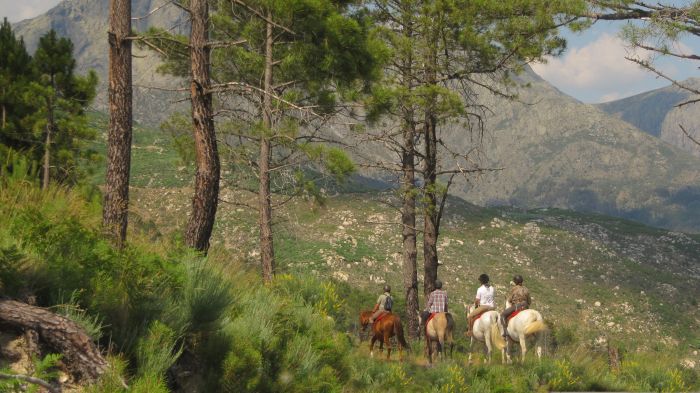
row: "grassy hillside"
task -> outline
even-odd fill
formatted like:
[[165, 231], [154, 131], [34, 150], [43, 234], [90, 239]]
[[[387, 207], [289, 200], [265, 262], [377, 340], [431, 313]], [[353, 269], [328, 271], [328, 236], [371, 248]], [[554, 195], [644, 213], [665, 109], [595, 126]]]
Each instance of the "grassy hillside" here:
[[[638, 223], [606, 216], [555, 209], [522, 210], [501, 208], [479, 208], [454, 197], [447, 205], [439, 244], [440, 276], [449, 288], [453, 301], [460, 313], [471, 300], [477, 285], [476, 277], [483, 272], [489, 273], [501, 294], [505, 293], [511, 276], [518, 272], [526, 276], [526, 285], [532, 289], [537, 306], [553, 324], [568, 325], [588, 341], [607, 335], [646, 349], [660, 342], [684, 349], [700, 345], [700, 319], [696, 316], [700, 294], [700, 236], [648, 227]], [[332, 196], [323, 207], [309, 201], [295, 200], [276, 212], [276, 255], [280, 273], [308, 275], [345, 282], [367, 293], [363, 306], [371, 307], [374, 295], [385, 281], [401, 289], [401, 240], [398, 211], [390, 206], [396, 202], [390, 193], [365, 192]], [[136, 127], [132, 174], [132, 222], [140, 223], [139, 228], [153, 239], [179, 233], [185, 226], [191, 198], [191, 170], [180, 164], [167, 136], [155, 129]], [[258, 263], [256, 213], [242, 204], [255, 205], [255, 195], [223, 188], [213, 242], [255, 269]], [[224, 177], [233, 176], [224, 166]]]

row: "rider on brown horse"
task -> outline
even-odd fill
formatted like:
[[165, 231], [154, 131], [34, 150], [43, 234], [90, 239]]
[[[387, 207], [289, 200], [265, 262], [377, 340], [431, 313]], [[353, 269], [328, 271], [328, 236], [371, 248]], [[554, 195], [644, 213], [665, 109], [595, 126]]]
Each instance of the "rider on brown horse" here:
[[369, 323], [373, 323], [380, 315], [386, 312], [391, 312], [393, 300], [390, 295], [391, 289], [390, 285], [385, 285], [383, 289], [384, 289], [384, 293], [379, 296], [373, 309], [373, 315], [369, 318]]
[[511, 289], [509, 294], [507, 300], [511, 307], [506, 308], [501, 315], [501, 318], [504, 329], [503, 336], [506, 337], [507, 333], [508, 317], [514, 312], [530, 308], [531, 300], [529, 290], [523, 286], [523, 278], [520, 274], [513, 277], [513, 283], [515, 284]]
[[490, 285], [490, 280], [488, 274], [481, 274], [479, 277], [479, 281], [482, 285], [477, 290], [475, 301], [475, 309], [467, 315], [468, 326], [467, 335], [471, 337], [474, 322], [480, 315], [487, 311], [495, 310], [495, 291], [494, 287]]

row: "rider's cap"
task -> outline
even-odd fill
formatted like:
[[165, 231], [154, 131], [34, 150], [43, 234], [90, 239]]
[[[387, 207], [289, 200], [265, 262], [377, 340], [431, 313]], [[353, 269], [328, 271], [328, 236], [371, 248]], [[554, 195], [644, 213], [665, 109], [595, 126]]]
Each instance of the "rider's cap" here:
[[391, 287], [387, 284], [383, 286], [385, 287], [383, 288], [385, 292], [389, 292], [391, 291]]
[[515, 275], [513, 278], [513, 282], [517, 284], [521, 284], [523, 281], [523, 277], [520, 275]]
[[442, 287], [442, 282], [439, 280], [435, 280], [434, 285], [436, 289], [441, 289]]

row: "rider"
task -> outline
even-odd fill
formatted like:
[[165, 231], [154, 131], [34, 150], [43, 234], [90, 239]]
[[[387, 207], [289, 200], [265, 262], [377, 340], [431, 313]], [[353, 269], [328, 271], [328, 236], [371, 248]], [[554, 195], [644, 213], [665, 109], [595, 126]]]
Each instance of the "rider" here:
[[[382, 313], [387, 312], [391, 312], [391, 306], [387, 307], [387, 298], [391, 298], [390, 291], [391, 293], [391, 287], [387, 284], [383, 287], [384, 293], [379, 296], [373, 309], [373, 315], [369, 318], [369, 323], [373, 323], [375, 319], [379, 317]], [[389, 304], [393, 303], [393, 301], [389, 301]]]
[[434, 285], [435, 289], [431, 292], [428, 298], [426, 305], [426, 310], [421, 313], [421, 320], [424, 328], [428, 318], [431, 313], [435, 313], [448, 312], [448, 299], [447, 292], [442, 289], [442, 282], [439, 280], [435, 280]]
[[511, 306], [505, 309], [501, 315], [501, 318], [504, 329], [503, 336], [506, 337], [507, 333], [508, 318], [513, 312], [528, 309], [531, 304], [531, 297], [528, 289], [522, 285], [523, 283], [523, 278], [520, 274], [513, 277], [513, 283], [515, 284], [511, 289], [507, 299]]
[[494, 310], [495, 308], [495, 291], [494, 287], [490, 285], [490, 280], [488, 274], [481, 274], [479, 277], [479, 281], [482, 285], [478, 288], [474, 304], [475, 304], [475, 309], [467, 315], [468, 326], [467, 335], [472, 336], [473, 325], [478, 316], [487, 311]]

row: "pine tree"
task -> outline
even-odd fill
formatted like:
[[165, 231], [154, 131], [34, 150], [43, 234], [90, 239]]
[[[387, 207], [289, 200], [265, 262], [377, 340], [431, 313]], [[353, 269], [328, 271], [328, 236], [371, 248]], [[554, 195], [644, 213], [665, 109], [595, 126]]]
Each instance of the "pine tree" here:
[[131, 0], [112, 0], [110, 3], [109, 60], [110, 65], [109, 84], [110, 119], [108, 137], [108, 157], [104, 197], [103, 218], [103, 225], [111, 235], [118, 247], [122, 247], [125, 241], [128, 222], [129, 194], [129, 183], [131, 156], [132, 130], [132, 92], [131, 41], [128, 36], [131, 32]]
[[9, 22], [5, 18], [0, 28], [0, 72], [0, 161], [5, 161], [5, 156], [10, 150], [23, 151], [27, 155], [36, 142], [30, 130], [26, 128], [21, 120], [31, 112], [31, 108], [22, 100], [22, 94], [32, 76], [32, 69], [31, 58], [26, 50], [23, 40], [16, 38]]
[[84, 77], [74, 75], [75, 64], [72, 42], [66, 38], [59, 38], [53, 29], [40, 38], [38, 47], [34, 57], [34, 64], [37, 74], [36, 80], [31, 83], [25, 94], [25, 101], [33, 103], [35, 107], [35, 112], [30, 122], [35, 133], [42, 135], [43, 153], [42, 188], [47, 189], [51, 177], [60, 182], [74, 183], [79, 178], [78, 160], [92, 153], [88, 149], [81, 149], [83, 140], [95, 139], [95, 132], [87, 127], [86, 107], [94, 100], [97, 77], [95, 72], [91, 71]]
[[[299, 168], [299, 162], [309, 159], [324, 159], [334, 175], [340, 176], [355, 168], [339, 150], [321, 147], [311, 125], [331, 114], [342, 93], [354, 90], [356, 81], [370, 77], [374, 69], [375, 56], [370, 50], [366, 28], [359, 19], [349, 15], [352, 8], [350, 2], [325, 0], [257, 1], [240, 2], [223, 0], [217, 3], [216, 26], [225, 26], [214, 31], [215, 37], [221, 40], [233, 36], [242, 40], [245, 44], [223, 48], [215, 54], [215, 79], [233, 82], [212, 87], [218, 91], [230, 91], [244, 98], [252, 110], [252, 116], [235, 117], [240, 126], [233, 134], [245, 140], [244, 145], [257, 146], [257, 151], [243, 149], [243, 159], [255, 160], [260, 236], [260, 248], [263, 281], [271, 282], [275, 271], [273, 228], [273, 178], [280, 178], [287, 168]], [[303, 183], [303, 170], [296, 170], [297, 184]], [[234, 59], [235, 65], [228, 67], [229, 59]]]

